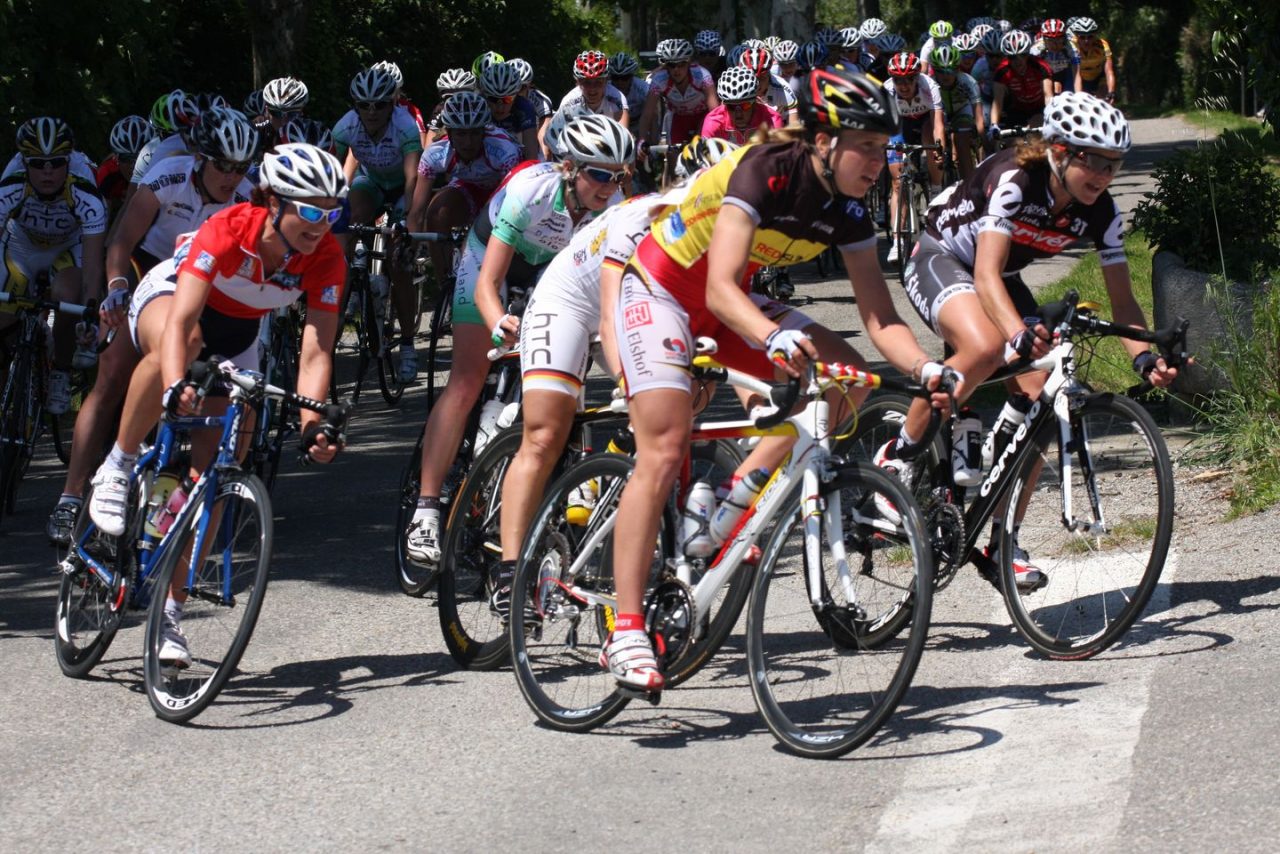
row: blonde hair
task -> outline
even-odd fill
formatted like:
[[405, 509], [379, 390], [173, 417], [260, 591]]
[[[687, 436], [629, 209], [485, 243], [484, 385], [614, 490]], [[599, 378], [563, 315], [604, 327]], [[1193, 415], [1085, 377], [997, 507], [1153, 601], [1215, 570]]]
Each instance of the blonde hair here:
[[1050, 143], [1038, 132], [1031, 132], [1016, 144], [1015, 161], [1020, 168], [1027, 168], [1048, 163]]

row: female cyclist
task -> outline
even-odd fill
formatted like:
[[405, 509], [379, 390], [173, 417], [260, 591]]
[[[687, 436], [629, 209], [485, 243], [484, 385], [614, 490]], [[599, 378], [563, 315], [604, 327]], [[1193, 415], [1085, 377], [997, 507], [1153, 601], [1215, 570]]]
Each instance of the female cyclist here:
[[757, 76], [752, 70], [740, 64], [725, 70], [717, 83], [717, 93], [721, 103], [707, 115], [702, 124], [701, 137], [707, 139], [716, 138], [728, 140], [736, 145], [742, 145], [764, 124], [772, 128], [781, 128], [784, 122], [778, 111], [757, 99]]
[[542, 269], [596, 213], [619, 199], [618, 184], [625, 179], [634, 157], [634, 142], [625, 128], [607, 117], [592, 115], [573, 120], [562, 135], [566, 156], [562, 163], [537, 163], [515, 170], [476, 219], [458, 265], [453, 311], [453, 366], [443, 395], [433, 403], [426, 425], [422, 461], [420, 498], [407, 535], [407, 553], [416, 561], [436, 564], [440, 560], [440, 491], [462, 440], [469, 413], [479, 395], [489, 364], [485, 354], [496, 343], [514, 344], [520, 320], [504, 312], [505, 283], [534, 284]]
[[[1130, 146], [1129, 126], [1120, 111], [1089, 94], [1069, 92], [1055, 95], [1043, 112], [1042, 138], [1034, 136], [985, 160], [969, 179], [952, 187], [930, 207], [925, 232], [918, 241], [906, 270], [905, 287], [918, 315], [955, 351], [946, 363], [966, 376], [972, 389], [1006, 363], [1043, 356], [1049, 348], [1048, 332], [1035, 316], [1037, 302], [1018, 274], [1035, 259], [1051, 257], [1084, 238], [1096, 245], [1115, 321], [1145, 329], [1144, 315], [1133, 295], [1124, 249], [1122, 216], [1107, 190]], [[900, 474], [906, 468], [894, 457], [899, 446], [924, 433], [927, 409], [913, 405], [900, 436], [877, 451], [876, 462]], [[1167, 387], [1177, 374], [1143, 344], [1125, 340], [1135, 371], [1158, 386]], [[1043, 373], [1020, 376], [1017, 384], [1024, 398], [1015, 397], [1000, 415], [1018, 425], [1045, 382]], [[1033, 590], [1045, 582], [1027, 554], [1018, 549], [1014, 561], [1019, 590]]]
[[[657, 221], [624, 271], [614, 322], [636, 440], [638, 466], [624, 489], [618, 511], [629, 523], [615, 530], [614, 559], [618, 609], [616, 628], [602, 651], [602, 662], [621, 684], [652, 692], [664, 685], [641, 616], [649, 552], [657, 534], [659, 517], [689, 444], [692, 399], [688, 360], [697, 334], [717, 337], [719, 362], [772, 379], [775, 359], [795, 376], [811, 357], [865, 364], [839, 335], [811, 322], [799, 330], [784, 316], [781, 324], [766, 316], [747, 295], [751, 275], [762, 265], [785, 266], [809, 260], [833, 244], [841, 249], [864, 325], [877, 348], [899, 369], [931, 378], [939, 374], [895, 311], [876, 256], [874, 228], [860, 200], [884, 167], [883, 148], [900, 123], [892, 94], [857, 71], [812, 71], [799, 97], [804, 130], [776, 132], [787, 141], [741, 147], [694, 179], [683, 203]], [[739, 471], [780, 461], [786, 449], [762, 440]]]

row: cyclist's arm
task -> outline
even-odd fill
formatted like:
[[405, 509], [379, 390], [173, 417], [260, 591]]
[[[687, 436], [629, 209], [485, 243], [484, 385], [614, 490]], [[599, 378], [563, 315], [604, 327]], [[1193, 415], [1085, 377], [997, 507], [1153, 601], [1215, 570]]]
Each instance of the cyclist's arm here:
[[628, 107], [624, 107], [618, 120], [621, 125], [625, 128], [630, 128], [630, 112]]
[[1080, 64], [1077, 62], [1073, 64], [1073, 68], [1074, 92], [1083, 92], [1083, 81], [1080, 69]]
[[[941, 144], [945, 138], [945, 120], [943, 110], [939, 108], [932, 111], [932, 120], [933, 138], [931, 142]], [[941, 160], [943, 152], [940, 150], [932, 153], [935, 160]]]
[[507, 313], [499, 297], [500, 289], [515, 255], [515, 247], [505, 242], [496, 235], [491, 235], [487, 243], [480, 271], [477, 278], [474, 295], [476, 306], [487, 330], [491, 330]]
[[993, 98], [991, 108], [991, 126], [999, 126], [1001, 118], [1002, 106], [1008, 89], [1002, 83], [993, 82]]
[[706, 102], [708, 111], [712, 110], [720, 105], [716, 92], [714, 84], [711, 84], [706, 91]]
[[1104, 66], [1106, 83], [1108, 92], [1115, 98], [1117, 82], [1113, 60], [1109, 51], [1106, 55]]
[[978, 234], [974, 271], [974, 286], [984, 311], [1007, 342], [1026, 328], [1026, 324], [1013, 303], [1003, 282], [1002, 274], [1007, 263], [1011, 244], [1011, 236], [997, 231], [983, 231]]
[[124, 208], [107, 246], [106, 267], [108, 282], [118, 277], [130, 278], [132, 252], [141, 242], [154, 221], [159, 210], [159, 201], [154, 192], [148, 186], [141, 186]]
[[530, 127], [521, 132], [521, 143], [523, 151], [523, 156], [527, 159], [540, 159], [540, 149], [536, 132], [536, 127]]
[[708, 252], [708, 268], [706, 292], [706, 307], [734, 332], [751, 343], [762, 345], [778, 325], [764, 316], [738, 284], [745, 273], [756, 228], [754, 221], [742, 208], [726, 203], [721, 207], [714, 227]]
[[348, 148], [345, 156], [343, 169], [348, 185], [352, 183], [359, 165], [354, 153], [353, 149]]
[[410, 231], [419, 232], [424, 230], [425, 216], [434, 194], [432, 175], [423, 175], [417, 180], [410, 199], [410, 206], [407, 218], [407, 224]]
[[[308, 311], [303, 332], [296, 389], [298, 394], [317, 400], [325, 400], [329, 390], [332, 365], [332, 347], [337, 335], [339, 313], [331, 311]], [[321, 414], [303, 408], [300, 413], [300, 423], [302, 432], [321, 419]], [[316, 454], [317, 461], [328, 462]]]
[[873, 344], [892, 365], [904, 373], [909, 374], [930, 357], [923, 350], [913, 332], [896, 311], [888, 286], [883, 277], [875, 247], [854, 251], [841, 251], [863, 323]]
[[1049, 74], [1042, 79], [1042, 89], [1044, 96], [1045, 104], [1048, 104], [1052, 99], [1054, 92], [1053, 78], [1051, 74]]
[[[1130, 271], [1127, 263], [1117, 263], [1101, 267], [1111, 307], [1113, 319], [1116, 323], [1142, 329], [1148, 329], [1142, 308], [1133, 295]], [[1150, 375], [1151, 383], [1161, 387], [1167, 387], [1177, 375], [1177, 370], [1168, 368], [1161, 359]], [[1120, 338], [1131, 360], [1142, 353], [1149, 351], [1150, 347], [1146, 343]]]
[[656, 116], [658, 112], [657, 103], [660, 96], [659, 90], [655, 87], [649, 90], [646, 100], [638, 130], [637, 138], [642, 140], [651, 141]]
[[422, 151], [409, 151], [404, 156], [403, 166], [404, 178], [404, 198], [410, 202], [412, 202], [418, 181], [418, 167]]
[[188, 342], [196, 335], [200, 317], [204, 309], [212, 283], [188, 272], [179, 272], [177, 276], [177, 286], [172, 299], [167, 322], [162, 334], [160, 348], [160, 364], [163, 387], [168, 388], [183, 378], [187, 369]]

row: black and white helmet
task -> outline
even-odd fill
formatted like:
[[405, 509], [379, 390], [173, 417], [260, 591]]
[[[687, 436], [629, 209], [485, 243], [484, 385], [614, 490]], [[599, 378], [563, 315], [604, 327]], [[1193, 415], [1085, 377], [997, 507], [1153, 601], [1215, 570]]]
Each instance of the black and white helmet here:
[[264, 87], [262, 91], [262, 97], [266, 107], [280, 112], [295, 112], [304, 109], [309, 100], [309, 94], [307, 86], [301, 81], [291, 77], [284, 77], [271, 80]]
[[516, 57], [506, 61], [516, 71], [522, 86], [532, 83], [534, 76], [534, 71], [533, 67], [526, 59]]
[[451, 95], [447, 100], [439, 116], [440, 123], [447, 129], [468, 129], [483, 128], [492, 122], [492, 115], [486, 99], [475, 92], [463, 91]]
[[717, 82], [717, 95], [722, 102], [741, 102], [754, 99], [757, 93], [759, 77], [751, 69], [741, 65], [735, 65], [725, 70]]
[[1068, 91], [1055, 95], [1044, 108], [1042, 132], [1046, 139], [1079, 147], [1093, 147], [1126, 154], [1131, 146], [1131, 137], [1127, 121], [1119, 109], [1088, 93]]
[[284, 143], [264, 155], [259, 182], [261, 188], [287, 198], [345, 198], [348, 188], [341, 164], [335, 156], [312, 145], [301, 143]]
[[463, 91], [476, 91], [478, 82], [472, 72], [463, 68], [450, 68], [441, 73], [438, 77], [436, 83], [438, 91], [442, 94]]
[[842, 50], [853, 50], [859, 46], [863, 38], [859, 27], [854, 27], [850, 26], [839, 30], [837, 36], [834, 46]]
[[119, 120], [113, 127], [110, 133], [109, 142], [111, 149], [118, 155], [128, 158], [135, 157], [142, 147], [154, 137], [155, 133], [150, 124], [144, 117], [136, 115], [130, 115]]
[[1088, 34], [1097, 32], [1098, 28], [1097, 22], [1093, 19], [1089, 17], [1080, 17], [1073, 20], [1069, 27], [1069, 31], [1079, 34]]
[[359, 102], [386, 102], [394, 99], [397, 91], [395, 80], [383, 70], [376, 67], [371, 67], [356, 74], [350, 83], [349, 92], [352, 101]]
[[514, 95], [518, 92], [522, 85], [518, 70], [512, 67], [510, 63], [504, 61], [491, 65], [482, 72], [479, 81], [480, 93], [486, 97], [499, 98]]
[[624, 52], [619, 52], [609, 59], [608, 74], [615, 77], [632, 76], [640, 70], [640, 65], [637, 59], [628, 53]]
[[794, 41], [787, 39], [782, 39], [778, 43], [774, 52], [774, 57], [777, 62], [781, 64], [796, 62], [799, 56], [799, 45]]
[[693, 45], [685, 39], [666, 39], [659, 42], [656, 48], [657, 57], [662, 64], [692, 60], [694, 52]]
[[1029, 54], [1032, 46], [1032, 39], [1028, 34], [1020, 30], [1011, 30], [1002, 37], [1000, 44], [1001, 53], [1008, 56], [1016, 56]]
[[878, 18], [867, 18], [861, 25], [860, 32], [863, 39], [867, 41], [877, 39], [887, 32], [887, 27], [884, 21]]
[[605, 116], [595, 114], [572, 119], [566, 125], [560, 142], [565, 158], [579, 165], [594, 164], [602, 165], [629, 164], [634, 161], [635, 147], [633, 137], [619, 122]]
[[388, 60], [384, 60], [373, 64], [372, 68], [380, 70], [386, 74], [394, 81], [397, 95], [403, 87], [404, 83], [403, 73], [397, 64]]
[[193, 133], [194, 148], [203, 158], [243, 163], [250, 163], [255, 156], [261, 136], [249, 121], [240, 111], [227, 107], [214, 107], [202, 112], [200, 123]]

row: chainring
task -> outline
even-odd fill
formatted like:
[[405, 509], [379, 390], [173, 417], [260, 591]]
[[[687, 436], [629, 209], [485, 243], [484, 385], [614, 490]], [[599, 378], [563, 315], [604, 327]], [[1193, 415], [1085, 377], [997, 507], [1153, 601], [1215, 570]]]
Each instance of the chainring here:
[[926, 513], [926, 526], [929, 533], [931, 547], [937, 566], [934, 581], [934, 590], [941, 590], [949, 584], [964, 561], [962, 554], [965, 540], [965, 526], [963, 514], [958, 506], [948, 502], [934, 501]]
[[697, 622], [696, 604], [691, 587], [676, 578], [667, 578], [656, 586], [648, 597], [645, 610], [645, 626], [654, 646], [660, 670], [664, 670], [668, 663], [679, 661], [692, 646]]

